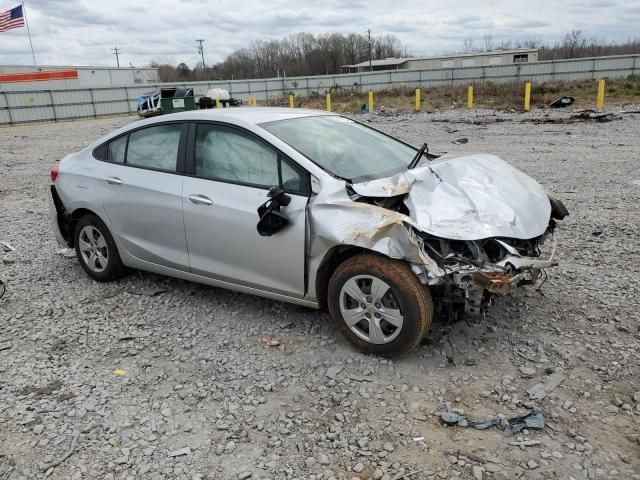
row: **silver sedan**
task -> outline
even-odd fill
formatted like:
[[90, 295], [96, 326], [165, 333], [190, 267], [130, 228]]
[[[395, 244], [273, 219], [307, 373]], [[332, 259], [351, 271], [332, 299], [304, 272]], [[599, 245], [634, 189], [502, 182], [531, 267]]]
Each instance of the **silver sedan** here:
[[415, 347], [426, 335], [436, 312], [452, 318], [482, 318], [492, 298], [519, 286], [536, 284], [554, 262], [556, 221], [568, 214], [563, 204], [547, 194], [537, 182], [491, 154], [432, 156], [424, 145], [419, 149], [356, 121], [328, 112], [298, 109], [240, 108], [186, 112], [135, 122], [108, 135], [79, 152], [69, 155], [52, 168], [52, 210], [57, 237], [62, 245], [75, 248], [80, 264], [91, 278], [103, 282], [118, 279], [129, 267], [317, 308], [328, 308], [339, 330], [361, 351], [387, 356], [398, 355]]

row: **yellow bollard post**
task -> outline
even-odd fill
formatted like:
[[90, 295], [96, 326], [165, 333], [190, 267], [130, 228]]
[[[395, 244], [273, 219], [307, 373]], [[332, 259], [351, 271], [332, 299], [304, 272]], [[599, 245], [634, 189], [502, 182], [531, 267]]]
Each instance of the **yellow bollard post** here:
[[601, 78], [598, 82], [597, 108], [601, 110], [602, 110], [604, 105], [605, 85], [605, 80]]
[[331, 112], [331, 97], [330, 93], [327, 93], [326, 96], [326, 110], [330, 112]]
[[372, 113], [373, 113], [374, 108], [373, 101], [373, 91], [369, 91], [368, 94], [368, 100], [369, 112]]
[[531, 87], [531, 83], [526, 81], [525, 86], [524, 107], [524, 111], [527, 112], [530, 110], [530, 105]]
[[473, 85], [470, 85], [469, 84], [467, 93], [468, 95], [467, 103], [468, 109], [472, 109], [473, 107]]
[[253, 107], [257, 107], [257, 98], [258, 97], [254, 96], [252, 98], [252, 105]]
[[294, 108], [294, 95], [289, 95], [289, 104], [290, 108]]
[[221, 108], [221, 103], [219, 99], [217, 97], [215, 100], [215, 104], [217, 109]]
[[415, 109], [416, 111], [420, 111], [421, 107], [421, 98], [420, 100], [421, 93], [420, 88], [417, 88], [415, 92]]

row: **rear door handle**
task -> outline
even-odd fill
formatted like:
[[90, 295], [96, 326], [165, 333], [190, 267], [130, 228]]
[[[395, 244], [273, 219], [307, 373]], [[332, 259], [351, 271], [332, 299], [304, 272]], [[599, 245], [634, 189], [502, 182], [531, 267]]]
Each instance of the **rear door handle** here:
[[204, 205], [209, 206], [213, 205], [213, 201], [208, 197], [204, 195], [199, 194], [195, 194], [193, 195], [189, 195], [188, 198], [192, 203], [200, 205]]
[[104, 180], [109, 184], [114, 185], [122, 185], [123, 181], [120, 178], [116, 177], [108, 177]]

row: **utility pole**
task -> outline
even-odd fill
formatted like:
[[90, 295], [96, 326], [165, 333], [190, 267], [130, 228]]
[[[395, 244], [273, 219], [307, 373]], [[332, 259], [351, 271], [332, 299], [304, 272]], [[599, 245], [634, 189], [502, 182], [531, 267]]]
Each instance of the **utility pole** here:
[[117, 47], [115, 47], [111, 49], [113, 51], [115, 56], [116, 56], [117, 63], [117, 67], [120, 68], [119, 59], [119, 54], [121, 53], [119, 48]]
[[204, 72], [206, 69], [204, 57], [203, 42], [206, 40], [202, 39], [198, 39], [195, 41], [199, 44], [198, 47], [198, 53], [200, 53], [201, 54], [203, 69]]
[[372, 51], [371, 36], [371, 32], [369, 28], [367, 31], [368, 36], [368, 40], [369, 60], [369, 70], [372, 71], [373, 71], [372, 66]]

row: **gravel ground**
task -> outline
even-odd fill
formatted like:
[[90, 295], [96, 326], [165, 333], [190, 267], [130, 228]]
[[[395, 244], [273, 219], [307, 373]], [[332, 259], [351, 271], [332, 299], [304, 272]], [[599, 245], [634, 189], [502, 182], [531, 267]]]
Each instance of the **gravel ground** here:
[[[0, 301], [0, 478], [105, 479], [395, 479], [419, 469], [410, 479], [640, 479], [640, 332], [639, 328], [640, 216], [640, 115], [626, 115], [608, 123], [536, 124], [542, 113], [451, 112], [369, 118], [374, 126], [417, 144], [427, 139], [433, 151], [496, 153], [538, 180], [565, 202], [571, 213], [560, 229], [559, 268], [552, 270], [541, 293], [532, 290], [501, 299], [482, 325], [455, 324], [446, 338], [441, 336], [444, 325], [435, 325], [431, 339], [412, 353], [391, 361], [357, 354], [336, 331], [327, 313], [135, 271], [117, 283], [99, 284], [88, 279], [75, 259], [59, 255], [48, 217], [48, 171], [53, 162], [133, 118], [113, 118], [0, 129], [0, 165], [0, 239], [11, 243], [17, 251], [0, 255], [0, 278], [7, 283], [7, 293]], [[497, 414], [506, 417], [524, 414], [535, 406], [544, 413], [548, 427], [507, 436], [498, 428], [478, 429], [444, 425], [437, 414], [446, 407], [478, 420]], [[553, 372], [560, 372], [564, 381], [542, 400], [529, 400], [527, 389]], [[151, 287], [169, 290], [153, 298], [127, 292]], [[190, 453], [169, 459], [168, 452], [188, 447]], [[280, 346], [267, 347], [268, 336], [280, 341]], [[470, 139], [465, 145], [451, 143], [462, 136]], [[568, 118], [566, 111], [548, 118]]]

